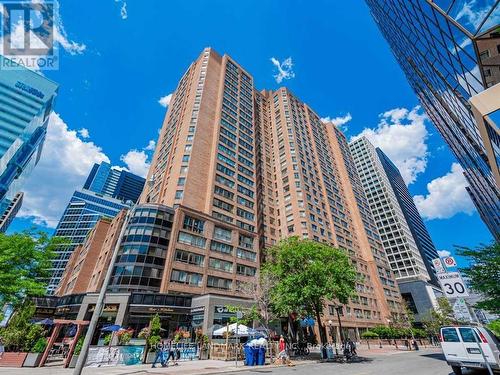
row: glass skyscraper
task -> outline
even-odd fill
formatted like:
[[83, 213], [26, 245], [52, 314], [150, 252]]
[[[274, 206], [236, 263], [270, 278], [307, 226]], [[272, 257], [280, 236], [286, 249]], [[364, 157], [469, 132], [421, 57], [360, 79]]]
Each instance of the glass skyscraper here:
[[399, 170], [384, 152], [379, 148], [375, 148], [381, 164], [384, 169], [396, 198], [401, 208], [409, 228], [422, 257], [432, 282], [437, 286], [439, 285], [436, 276], [436, 272], [433, 265], [432, 260], [439, 257], [438, 253], [413, 200]]
[[144, 179], [131, 173], [112, 169], [108, 163], [102, 163], [94, 165], [82, 189], [75, 191], [59, 222], [54, 235], [69, 239], [69, 244], [59, 247], [56, 251], [56, 256], [51, 269], [51, 276], [47, 290], [48, 294], [53, 294], [57, 287], [70, 257], [76, 246], [82, 244], [90, 231], [101, 217], [114, 218], [123, 208], [129, 208], [138, 198], [144, 184]]
[[[58, 88], [57, 84], [38, 74], [25, 68], [19, 67], [19, 69], [0, 71], [0, 216], [9, 216], [9, 220], [4, 221], [0, 231], [5, 231], [20, 207], [22, 200], [17, 198], [23, 182], [38, 162], [40, 158], [45, 137], [50, 113], [53, 107]], [[4, 57], [0, 55], [0, 61], [3, 65]]]
[[367, 0], [373, 16], [381, 31], [389, 43], [396, 58], [431, 119], [461, 164], [469, 184], [468, 190], [483, 220], [496, 238], [500, 240], [500, 175], [499, 171], [500, 153], [500, 131], [494, 121], [500, 107], [500, 31], [500, 3], [494, 0], [474, 1], [441, 0], [437, 1], [409, 0], [404, 1], [388, 0]]
[[83, 188], [88, 190], [125, 201], [137, 202], [143, 190], [145, 179], [141, 177], [124, 170], [112, 168], [110, 164], [102, 161], [100, 164], [94, 164], [94, 165], [83, 187]]

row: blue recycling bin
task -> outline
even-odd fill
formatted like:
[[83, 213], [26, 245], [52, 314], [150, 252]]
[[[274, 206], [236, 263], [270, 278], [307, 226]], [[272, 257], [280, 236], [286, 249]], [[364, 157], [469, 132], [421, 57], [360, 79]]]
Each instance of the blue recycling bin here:
[[265, 358], [266, 350], [265, 346], [262, 346], [257, 348], [258, 352], [257, 361], [257, 365], [261, 366], [264, 365], [265, 365]]
[[253, 360], [251, 364], [253, 366], [257, 365], [258, 363], [259, 348], [254, 346], [251, 347], [252, 352]]
[[254, 354], [252, 349], [253, 348], [248, 345], [244, 345], [245, 363], [246, 366], [253, 366], [254, 364]]

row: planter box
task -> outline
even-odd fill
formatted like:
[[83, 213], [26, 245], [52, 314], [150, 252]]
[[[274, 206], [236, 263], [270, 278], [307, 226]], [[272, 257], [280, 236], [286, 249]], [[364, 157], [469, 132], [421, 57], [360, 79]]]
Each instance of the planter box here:
[[156, 352], [148, 352], [146, 359], [146, 364], [150, 364], [153, 363], [156, 356]]
[[0, 367], [22, 367], [28, 353], [22, 352], [5, 352], [1, 358], [0, 361]]
[[200, 350], [200, 360], [208, 360], [209, 358], [209, 350], [207, 349], [203, 349], [205, 350]]
[[75, 368], [79, 357], [79, 355], [73, 355], [70, 362], [68, 367], [71, 368]]
[[23, 367], [38, 367], [40, 363], [43, 353], [27, 353], [26, 359], [25, 360], [23, 364]]

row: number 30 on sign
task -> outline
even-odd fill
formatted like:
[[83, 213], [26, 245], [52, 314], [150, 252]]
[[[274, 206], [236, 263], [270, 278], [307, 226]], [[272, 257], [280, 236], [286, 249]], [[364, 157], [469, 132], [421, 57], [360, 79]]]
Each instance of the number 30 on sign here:
[[438, 274], [437, 276], [444, 293], [445, 293], [446, 297], [450, 298], [463, 297], [468, 297], [469, 295], [466, 288], [463, 280], [461, 276], [458, 272], [451, 272], [443, 274]]

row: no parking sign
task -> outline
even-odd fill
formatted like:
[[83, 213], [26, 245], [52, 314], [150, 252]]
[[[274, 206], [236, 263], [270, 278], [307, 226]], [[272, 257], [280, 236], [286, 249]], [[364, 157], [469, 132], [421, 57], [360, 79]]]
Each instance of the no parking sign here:
[[454, 258], [450, 256], [448, 257], [443, 258], [443, 261], [447, 268], [456, 267], [457, 265], [457, 264]]

